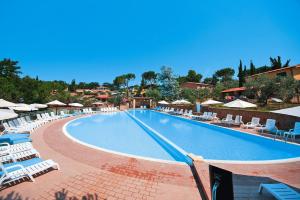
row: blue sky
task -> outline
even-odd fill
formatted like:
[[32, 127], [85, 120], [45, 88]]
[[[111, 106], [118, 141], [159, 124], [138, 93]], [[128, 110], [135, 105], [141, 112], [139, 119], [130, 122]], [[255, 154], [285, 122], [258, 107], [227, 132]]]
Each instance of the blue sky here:
[[80, 1], [72, 0], [25, 0], [1, 0], [0, 5], [1, 9], [0, 16], [0, 58], [10, 58], [20, 61], [24, 75], [37, 76], [41, 79], [48, 80], [60, 79], [69, 82], [74, 78], [78, 81], [111, 81], [115, 76], [132, 71], [138, 76], [143, 72], [149, 70], [159, 71], [162, 65], [171, 66], [176, 74], [181, 75], [186, 74], [189, 69], [194, 69], [206, 76], [212, 75], [215, 70], [225, 67], [237, 68], [240, 58], [248, 65], [251, 58], [256, 66], [269, 64], [269, 57], [280, 55], [284, 60], [290, 58], [292, 64], [300, 64], [300, 0], [257, 0], [245, 1], [229, 0], [225, 1], [217, 0], [206, 1], [194, 0], [153, 0], [149, 1], [137, 0], [113, 0], [109, 1], [91, 0]]

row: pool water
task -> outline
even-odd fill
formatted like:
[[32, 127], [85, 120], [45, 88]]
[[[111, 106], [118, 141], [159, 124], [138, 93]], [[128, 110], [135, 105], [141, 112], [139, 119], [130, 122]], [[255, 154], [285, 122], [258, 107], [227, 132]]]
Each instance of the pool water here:
[[74, 138], [90, 145], [91, 145], [113, 151], [139, 156], [152, 158], [157, 159], [170, 160], [174, 160], [172, 156], [162, 147], [156, 142], [147, 134], [146, 134], [144, 129], [134, 122], [126, 113], [122, 112], [117, 112], [113, 113], [110, 113], [95, 115], [88, 117], [75, 120], [68, 124], [66, 128], [67, 132]]
[[131, 110], [127, 112], [119, 112], [112, 114], [101, 114], [86, 118], [77, 119], [68, 124], [66, 128], [69, 135], [85, 143], [98, 147], [123, 153], [157, 159], [183, 161], [187, 153], [191, 153], [202, 156], [206, 159], [219, 160], [250, 161], [275, 160], [300, 157], [300, 146], [273, 140], [225, 128], [161, 113], [149, 110]]

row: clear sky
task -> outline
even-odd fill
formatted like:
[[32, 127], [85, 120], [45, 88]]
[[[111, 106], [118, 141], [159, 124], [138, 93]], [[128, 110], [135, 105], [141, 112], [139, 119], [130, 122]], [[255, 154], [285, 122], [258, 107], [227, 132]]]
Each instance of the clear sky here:
[[37, 76], [45, 80], [64, 80], [68, 82], [74, 78], [78, 81], [97, 81], [101, 83], [112, 80], [115, 76], [132, 71], [138, 76], [146, 70], [153, 70], [158, 71], [162, 65], [171, 66], [178, 75], [186, 74], [189, 69], [194, 69], [206, 76], [212, 75], [215, 70], [230, 66], [236, 69], [241, 58], [248, 66], [251, 58], [256, 66], [269, 64], [269, 57], [280, 55], [284, 60], [290, 58], [292, 64], [300, 64], [300, 0], [225, 0], [105, 0], [0, 0], [0, 58], [10, 58], [20, 61], [24, 75]]

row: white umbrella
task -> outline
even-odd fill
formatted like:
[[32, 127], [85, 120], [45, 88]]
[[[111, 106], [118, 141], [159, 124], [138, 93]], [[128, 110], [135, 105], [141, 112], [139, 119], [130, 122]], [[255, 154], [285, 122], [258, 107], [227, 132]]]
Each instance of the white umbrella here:
[[188, 101], [184, 100], [175, 100], [177, 101], [173, 101], [172, 104], [192, 104]]
[[214, 99], [210, 99], [210, 100], [205, 101], [200, 104], [203, 105], [209, 105], [222, 104], [222, 102], [213, 100]]
[[0, 99], [0, 106], [1, 108], [6, 107], [11, 107], [18, 106], [14, 103], [10, 102], [3, 99]]
[[18, 116], [18, 114], [16, 114], [13, 110], [7, 109], [0, 109], [0, 120], [2, 120], [14, 118]]
[[67, 105], [57, 100], [52, 101], [47, 103], [48, 106], [52, 106], [56, 108], [56, 115], [57, 113], [57, 107], [61, 106], [65, 106]]
[[17, 106], [11, 107], [10, 108], [17, 111], [31, 111], [38, 110], [38, 109], [32, 106], [26, 104], [20, 103], [18, 104], [15, 105]]
[[169, 103], [163, 100], [164, 101], [159, 101], [158, 104], [166, 105], [170, 104]]
[[236, 108], [246, 108], [257, 107], [257, 105], [251, 103], [238, 99], [235, 100], [230, 102], [223, 105], [223, 106], [227, 107]]
[[79, 103], [71, 103], [67, 105], [70, 105], [68, 106], [79, 107], [83, 107], [83, 105]]
[[95, 105], [103, 105], [105, 103], [99, 102], [95, 102], [91, 104]]
[[47, 105], [54, 106], [65, 106], [67, 105], [57, 100], [53, 100], [55, 101], [48, 102]]
[[45, 104], [41, 104], [35, 103], [34, 104], [30, 104], [30, 106], [32, 106], [38, 109], [45, 108], [49, 107]]
[[180, 100], [180, 104], [192, 104], [192, 103], [186, 100]]
[[272, 111], [270, 112], [277, 113], [288, 115], [299, 117], [300, 117], [300, 106], [297, 106], [295, 107], [283, 109]]

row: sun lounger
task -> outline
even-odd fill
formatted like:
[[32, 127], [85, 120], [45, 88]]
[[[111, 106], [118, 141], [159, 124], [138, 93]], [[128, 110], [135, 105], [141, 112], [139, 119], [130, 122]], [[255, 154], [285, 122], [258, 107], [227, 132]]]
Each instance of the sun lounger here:
[[50, 169], [52, 168], [55, 169], [59, 169], [59, 165], [53, 161], [51, 160], [43, 160], [39, 158], [33, 158], [33, 159], [17, 162], [12, 163], [4, 164], [0, 166], [1, 169], [0, 174], [0, 186], [14, 182], [27, 177], [28, 178], [32, 181], [34, 181], [34, 180], [33, 176], [40, 173]]
[[45, 119], [43, 119], [41, 115], [42, 114], [38, 114], [36, 115], [38, 120], [43, 123], [46, 123], [50, 121], [51, 120]]
[[1, 142], [3, 143], [0, 143], [0, 152], [7, 151], [7, 150], [11, 150], [13, 152], [17, 152], [26, 151], [32, 149], [33, 149], [33, 147], [31, 143], [32, 142], [26, 142], [15, 144], [10, 144], [5, 142]]
[[287, 139], [290, 135], [291, 139], [295, 140], [296, 136], [299, 136], [300, 134], [300, 122], [296, 122], [294, 126], [294, 129], [290, 129], [288, 132], [284, 132], [284, 135]]
[[284, 184], [280, 183], [275, 183], [277, 184], [260, 184], [259, 189], [259, 193], [261, 194], [264, 188], [266, 190], [276, 198], [276, 199], [281, 200], [300, 200], [300, 194], [298, 193], [294, 190], [288, 186]]
[[236, 115], [235, 120], [234, 120], [228, 124], [238, 126], [240, 126], [242, 123], [243, 125], [242, 116], [238, 115]]
[[224, 117], [221, 121], [221, 123], [227, 124], [231, 124], [233, 121], [233, 115], [229, 114], [227, 114], [225, 119]]
[[29, 134], [26, 133], [22, 134], [10, 133], [12, 134], [5, 134], [0, 136], [0, 143], [4, 143], [15, 144], [26, 142], [31, 142], [31, 139], [29, 138]]
[[254, 117], [253, 116], [251, 122], [249, 122], [246, 124], [242, 124], [242, 128], [246, 128], [246, 129], [250, 128], [254, 128], [262, 125], [259, 124], [260, 120], [260, 118]]
[[23, 151], [14, 151], [13, 149], [9, 149], [5, 151], [0, 151], [0, 161], [1, 163], [12, 162], [18, 162], [16, 161], [20, 160], [34, 156], [35, 157], [40, 157], [40, 155], [36, 150], [32, 148], [32, 149], [27, 150]]
[[264, 125], [262, 125], [255, 127], [255, 130], [262, 133], [265, 131], [269, 131], [268, 132], [277, 130], [276, 124], [276, 120], [272, 119], [267, 119], [266, 124]]

